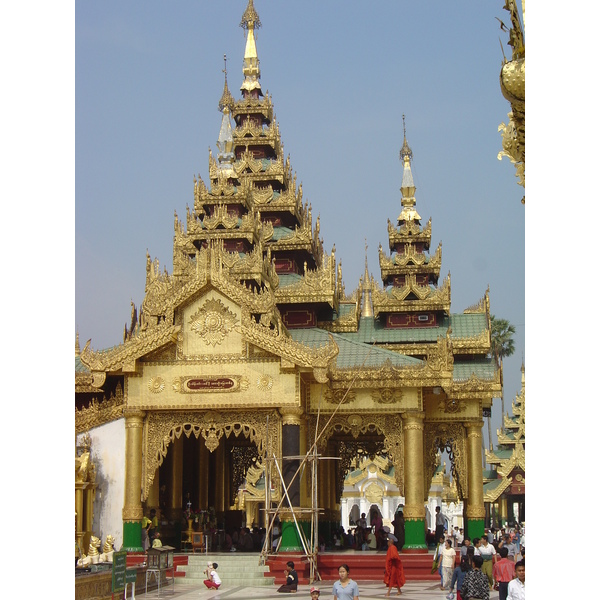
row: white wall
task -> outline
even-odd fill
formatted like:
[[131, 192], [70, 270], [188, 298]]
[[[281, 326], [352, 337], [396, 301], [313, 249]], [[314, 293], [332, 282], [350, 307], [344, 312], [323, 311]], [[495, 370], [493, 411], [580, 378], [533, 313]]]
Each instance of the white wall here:
[[91, 439], [91, 458], [96, 466], [96, 483], [98, 484], [94, 506], [93, 533], [102, 540], [102, 546], [110, 533], [115, 539], [115, 549], [120, 549], [123, 543], [123, 530], [122, 511], [124, 500], [125, 440], [125, 420], [122, 418], [116, 421], [100, 426], [89, 431]]

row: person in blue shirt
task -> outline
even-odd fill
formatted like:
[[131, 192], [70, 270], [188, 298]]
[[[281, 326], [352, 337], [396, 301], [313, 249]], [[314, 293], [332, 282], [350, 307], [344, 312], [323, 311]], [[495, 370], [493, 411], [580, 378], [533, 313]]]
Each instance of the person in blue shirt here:
[[350, 578], [349, 575], [350, 570], [347, 564], [341, 564], [338, 570], [339, 580], [334, 583], [333, 590], [333, 598], [336, 600], [359, 600], [359, 591], [357, 583]]

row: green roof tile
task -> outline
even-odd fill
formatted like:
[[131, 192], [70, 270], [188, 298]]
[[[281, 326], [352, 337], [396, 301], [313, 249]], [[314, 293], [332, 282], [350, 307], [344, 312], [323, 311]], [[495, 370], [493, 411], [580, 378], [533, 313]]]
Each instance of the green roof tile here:
[[90, 370], [83, 364], [79, 356], [75, 356], [75, 372], [78, 373], [82, 373], [89, 374]]
[[358, 341], [346, 339], [346, 334], [330, 333], [319, 328], [309, 328], [305, 329], [293, 329], [289, 331], [294, 340], [312, 348], [316, 348], [328, 344], [330, 334], [339, 348], [339, 353], [337, 357], [337, 367], [341, 369], [346, 368], [367, 367], [381, 367], [388, 361], [396, 367], [418, 366], [424, 364], [421, 360]]
[[457, 382], [469, 380], [473, 374], [480, 380], [494, 380], [495, 376], [495, 366], [493, 360], [491, 359], [481, 359], [473, 361], [460, 362], [455, 360], [454, 365], [453, 380]]

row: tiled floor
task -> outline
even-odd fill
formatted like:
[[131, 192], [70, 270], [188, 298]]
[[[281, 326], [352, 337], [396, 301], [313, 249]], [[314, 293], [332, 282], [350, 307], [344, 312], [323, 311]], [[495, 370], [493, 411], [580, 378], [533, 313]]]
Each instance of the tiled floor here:
[[[297, 593], [292, 595], [282, 595], [277, 592], [277, 585], [270, 588], [230, 587], [224, 582], [220, 590], [209, 590], [204, 587], [192, 586], [176, 581], [175, 592], [162, 590], [160, 595], [160, 599], [189, 600], [259, 600], [264, 598], [285, 597], [297, 599], [310, 597], [308, 585], [301, 585]], [[408, 582], [403, 586], [400, 598], [407, 600], [444, 600], [448, 591], [442, 591], [435, 582], [428, 581], [426, 582]], [[385, 597], [387, 590], [383, 583], [363, 582], [358, 581], [361, 600], [378, 599]], [[328, 581], [317, 584], [321, 591], [321, 600], [331, 600], [333, 582]], [[141, 593], [136, 593], [136, 598], [147, 600], [157, 598], [157, 591], [147, 594]], [[490, 595], [490, 600], [498, 600], [498, 592], [492, 591]], [[395, 590], [392, 590], [392, 597], [396, 597]]]

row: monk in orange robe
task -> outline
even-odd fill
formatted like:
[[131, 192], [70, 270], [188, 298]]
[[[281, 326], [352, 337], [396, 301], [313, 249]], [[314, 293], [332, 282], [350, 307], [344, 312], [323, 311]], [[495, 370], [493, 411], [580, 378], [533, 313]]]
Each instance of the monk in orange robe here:
[[396, 587], [398, 591], [397, 595], [401, 594], [401, 588], [406, 582], [402, 563], [397, 548], [394, 543], [396, 540], [392, 534], [388, 534], [388, 546], [386, 558], [385, 569], [384, 582], [388, 587], [386, 597], [389, 597], [393, 587]]

